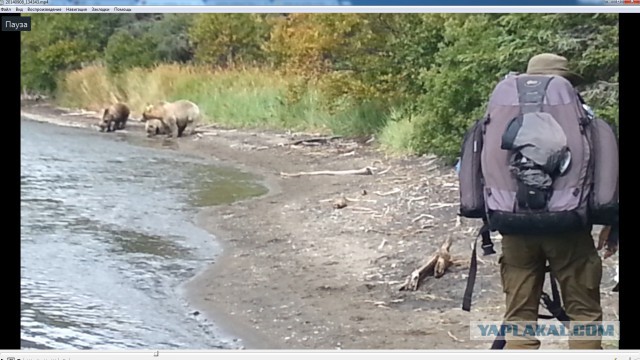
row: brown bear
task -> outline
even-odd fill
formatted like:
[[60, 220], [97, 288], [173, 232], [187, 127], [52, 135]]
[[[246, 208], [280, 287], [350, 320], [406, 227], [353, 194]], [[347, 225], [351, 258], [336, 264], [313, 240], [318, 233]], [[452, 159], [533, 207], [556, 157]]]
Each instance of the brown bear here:
[[100, 131], [104, 131], [111, 132], [117, 130], [121, 130], [125, 128], [128, 119], [130, 114], [130, 109], [126, 104], [120, 103], [116, 103], [107, 108], [104, 109], [101, 122], [99, 123]]
[[165, 128], [163, 122], [157, 119], [150, 119], [145, 122], [145, 130], [147, 134], [147, 137], [153, 137], [156, 135], [162, 134], [166, 134]]
[[159, 102], [154, 105], [148, 105], [143, 112], [142, 117], [143, 122], [153, 119], [157, 119], [161, 121], [167, 131], [167, 137], [181, 137], [188, 125], [199, 121], [201, 114], [198, 106], [192, 102], [187, 100], [180, 100], [171, 103], [165, 102]]

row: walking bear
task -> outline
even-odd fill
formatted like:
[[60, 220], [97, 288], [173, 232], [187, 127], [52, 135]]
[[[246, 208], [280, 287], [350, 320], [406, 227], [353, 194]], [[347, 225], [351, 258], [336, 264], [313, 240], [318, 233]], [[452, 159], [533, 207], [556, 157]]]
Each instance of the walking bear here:
[[103, 131], [111, 132], [117, 130], [121, 130], [125, 128], [128, 119], [130, 114], [130, 109], [126, 104], [120, 103], [116, 103], [107, 108], [104, 109], [101, 122], [99, 123], [100, 131], [105, 132]]
[[187, 100], [180, 100], [171, 103], [167, 102], [160, 102], [154, 105], [150, 105], [146, 107], [142, 115], [142, 121], [145, 122], [152, 119], [157, 119], [162, 122], [167, 132], [167, 137], [181, 137], [188, 125], [198, 121], [201, 115], [199, 108], [196, 104]]

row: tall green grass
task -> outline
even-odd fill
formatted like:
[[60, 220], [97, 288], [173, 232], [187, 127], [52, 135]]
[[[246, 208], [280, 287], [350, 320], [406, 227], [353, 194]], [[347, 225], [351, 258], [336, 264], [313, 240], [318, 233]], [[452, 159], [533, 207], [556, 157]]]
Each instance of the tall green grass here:
[[131, 107], [133, 116], [139, 116], [146, 105], [160, 101], [171, 101], [187, 99], [199, 105], [204, 115], [204, 121], [234, 128], [244, 128], [304, 131], [351, 136], [358, 136], [378, 134], [386, 149], [393, 153], [406, 153], [412, 150], [413, 123], [405, 121], [389, 121], [389, 110], [372, 103], [362, 103], [351, 106], [344, 106], [342, 111], [328, 111], [324, 105], [321, 92], [312, 86], [303, 90], [295, 103], [287, 101], [289, 90], [301, 79], [270, 69], [248, 68], [217, 69], [195, 66], [161, 65], [151, 69], [132, 69], [116, 76], [110, 75], [103, 66], [91, 66], [66, 74], [58, 84], [56, 98], [57, 103], [62, 106], [87, 109], [97, 111], [117, 101], [125, 102]]

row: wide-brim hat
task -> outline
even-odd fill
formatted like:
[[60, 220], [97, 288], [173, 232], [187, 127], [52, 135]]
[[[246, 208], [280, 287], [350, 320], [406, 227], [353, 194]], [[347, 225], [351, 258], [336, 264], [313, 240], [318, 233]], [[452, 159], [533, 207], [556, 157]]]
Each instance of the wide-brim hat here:
[[575, 86], [581, 84], [584, 80], [582, 76], [572, 71], [568, 67], [568, 60], [564, 57], [555, 54], [547, 53], [543, 53], [534, 56], [528, 61], [527, 74], [536, 75], [556, 75], [561, 76], [567, 79]]

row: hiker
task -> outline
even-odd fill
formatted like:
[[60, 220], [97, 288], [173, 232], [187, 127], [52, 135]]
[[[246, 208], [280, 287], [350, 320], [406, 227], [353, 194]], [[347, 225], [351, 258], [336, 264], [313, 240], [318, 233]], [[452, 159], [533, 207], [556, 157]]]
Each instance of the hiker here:
[[[570, 319], [577, 321], [602, 321], [603, 315], [600, 300], [600, 286], [602, 275], [602, 262], [597, 252], [591, 232], [592, 228], [588, 226], [581, 230], [542, 236], [532, 236], [525, 234], [504, 234], [502, 240], [502, 253], [499, 259], [501, 277], [506, 298], [505, 321], [537, 321], [541, 292], [545, 277], [545, 266], [547, 260], [559, 283], [561, 292], [564, 298], [565, 310]], [[567, 59], [550, 54], [541, 54], [530, 59], [526, 73], [530, 75], [558, 75], [567, 79], [576, 87], [583, 78], [567, 70]], [[521, 340], [507, 340], [506, 349], [536, 349], [540, 347], [540, 341], [534, 338]], [[601, 339], [569, 341], [569, 348], [574, 349], [601, 349]]]
[[[498, 259], [502, 285], [506, 298], [505, 324], [520, 323], [537, 324], [539, 305], [546, 295], [543, 291], [546, 272], [550, 272], [553, 286], [558, 282], [564, 305], [550, 310], [556, 318], [582, 322], [599, 322], [604, 319], [600, 301], [600, 284], [602, 276], [602, 262], [591, 233], [593, 224], [611, 225], [617, 222], [617, 194], [618, 160], [617, 139], [608, 124], [596, 118], [575, 89], [583, 79], [567, 67], [567, 58], [553, 54], [540, 54], [530, 58], [526, 74], [510, 74], [497, 85], [491, 96], [486, 114], [468, 132], [463, 142], [459, 171], [461, 200], [459, 215], [470, 218], [482, 218], [485, 224], [481, 230], [485, 255], [494, 253], [489, 235], [490, 230], [499, 232], [502, 236], [502, 252]], [[538, 349], [542, 343], [535, 337], [517, 337], [507, 333], [505, 349]], [[592, 337], [587, 340], [569, 338], [569, 349], [601, 349], [601, 337]], [[476, 265], [472, 263], [463, 309], [469, 310]], [[610, 254], [617, 250], [617, 230], [602, 236]], [[590, 181], [596, 185], [587, 196], [582, 196]], [[474, 245], [472, 262], [476, 258]], [[583, 172], [591, 166], [593, 171]]]

